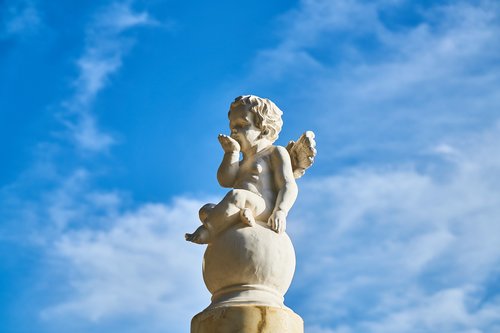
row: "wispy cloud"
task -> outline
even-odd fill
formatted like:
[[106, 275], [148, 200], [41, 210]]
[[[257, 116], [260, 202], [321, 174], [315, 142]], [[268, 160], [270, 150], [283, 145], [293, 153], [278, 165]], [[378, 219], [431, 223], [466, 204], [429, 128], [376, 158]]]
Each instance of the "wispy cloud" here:
[[[74, 200], [79, 200], [83, 197], [79, 191], [84, 185], [89, 187], [94, 174], [82, 165], [81, 161], [74, 159], [73, 147], [78, 151], [104, 152], [116, 141], [112, 134], [100, 128], [93, 108], [93, 104], [98, 95], [109, 83], [110, 76], [121, 68], [124, 57], [134, 44], [135, 39], [127, 34], [131, 29], [141, 26], [158, 24], [147, 12], [135, 12], [132, 8], [133, 2], [125, 1], [110, 4], [97, 10], [86, 27], [83, 51], [76, 61], [78, 71], [72, 85], [73, 93], [61, 102], [64, 111], [57, 115], [67, 130], [65, 139], [75, 144], [70, 150], [59, 142], [41, 142], [34, 148], [35, 153], [33, 165], [22, 173], [17, 182], [0, 189], [0, 196], [8, 198], [4, 202], [14, 205], [6, 211], [28, 211], [21, 206], [30, 206], [30, 211], [36, 210], [37, 214], [25, 220], [37, 224], [43, 219], [52, 223], [41, 223], [60, 231], [72, 224], [73, 217], [83, 213], [64, 208], [72, 206]], [[36, 198], [21, 198], [25, 193], [36, 191], [42, 191]], [[66, 159], [71, 155], [72, 163], [61, 163], [59, 159], [63, 154]], [[35, 183], [45, 185], [35, 189]], [[50, 206], [52, 211], [47, 211]]]
[[348, 332], [491, 332], [498, 328], [500, 317], [500, 299], [498, 294], [500, 226], [500, 195], [498, 191], [500, 175], [500, 150], [496, 143], [500, 138], [500, 125], [493, 130], [448, 144], [460, 157], [449, 160], [447, 154], [435, 161], [436, 167], [423, 170], [400, 166], [382, 169], [354, 169], [333, 177], [306, 182], [301, 188], [303, 197], [298, 208], [299, 220], [289, 225], [297, 240], [300, 270], [295, 281], [297, 290], [309, 290], [297, 304], [309, 325]]
[[[446, 4], [417, 4], [407, 1], [394, 1], [370, 2], [347, 0], [325, 1], [301, 1], [298, 9], [285, 15], [280, 22], [280, 42], [273, 48], [262, 50], [256, 59], [252, 79], [256, 86], [268, 88], [292, 101], [289, 112], [302, 114], [310, 126], [318, 131], [330, 160], [350, 160], [360, 158], [370, 163], [382, 156], [386, 158], [414, 158], [429, 146], [443, 138], [484, 129], [497, 119], [500, 98], [497, 92], [500, 81], [500, 44], [499, 3], [492, 1], [471, 2], [462, 1]], [[388, 19], [399, 15], [412, 15], [413, 19], [403, 23]], [[281, 89], [272, 88], [277, 84]]]
[[35, 2], [31, 1], [22, 1], [18, 2], [6, 1], [6, 4], [0, 4], [0, 8], [2, 9], [2, 22], [0, 26], [0, 38], [29, 34], [37, 30], [43, 22], [41, 18]]
[[[295, 72], [307, 72], [319, 70], [326, 70], [328, 66], [314, 56], [312, 49], [319, 47], [325, 47], [330, 50], [338, 47], [337, 43], [342, 39], [330, 34], [354, 33], [358, 34], [369, 33], [376, 33], [376, 30], [381, 28], [377, 15], [377, 6], [383, 6], [383, 0], [375, 4], [368, 4], [357, 1], [349, 0], [324, 1], [320, 0], [306, 0], [300, 2], [298, 8], [291, 11], [282, 16], [279, 22], [281, 27], [278, 31], [282, 41], [275, 47], [261, 51], [256, 60], [256, 68], [258, 79], [262, 76], [279, 80], [283, 77], [288, 77]], [[335, 42], [329, 41], [330, 38]], [[330, 43], [325, 44], [326, 40]]]
[[84, 52], [77, 62], [79, 73], [77, 78], [74, 82], [75, 94], [62, 104], [70, 112], [65, 117], [65, 122], [71, 133], [72, 138], [78, 147], [84, 150], [97, 152], [107, 150], [116, 140], [111, 134], [104, 131], [98, 127], [96, 118], [91, 111], [92, 104], [98, 94], [109, 82], [110, 76], [121, 67], [123, 58], [130, 49], [134, 43], [134, 39], [126, 35], [127, 31], [142, 26], [154, 25], [158, 23], [145, 12], [134, 12], [129, 2], [122, 2], [109, 5], [96, 14], [87, 28]]

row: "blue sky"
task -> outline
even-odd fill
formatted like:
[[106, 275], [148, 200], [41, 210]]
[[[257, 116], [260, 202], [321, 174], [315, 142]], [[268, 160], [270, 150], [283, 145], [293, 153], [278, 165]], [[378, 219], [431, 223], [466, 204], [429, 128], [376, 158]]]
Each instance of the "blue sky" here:
[[232, 2], [117, 1], [86, 1], [0, 0], [0, 128], [2, 164], [0, 175], [0, 333], [107, 332], [188, 332], [190, 318], [210, 303], [201, 276], [202, 247], [186, 243], [182, 235], [198, 226], [197, 211], [202, 204], [220, 198], [224, 191], [217, 186], [215, 175], [222, 152], [216, 139], [218, 133], [227, 133], [227, 109], [234, 96], [251, 93], [272, 99], [284, 112], [284, 127], [278, 143], [284, 145], [307, 129], [315, 131], [319, 150], [315, 164], [299, 182], [300, 195], [289, 217], [288, 230], [297, 250], [297, 271], [285, 302], [304, 318], [307, 333], [462, 333], [500, 333], [500, 69], [500, 4], [496, 1], [317, 0]]

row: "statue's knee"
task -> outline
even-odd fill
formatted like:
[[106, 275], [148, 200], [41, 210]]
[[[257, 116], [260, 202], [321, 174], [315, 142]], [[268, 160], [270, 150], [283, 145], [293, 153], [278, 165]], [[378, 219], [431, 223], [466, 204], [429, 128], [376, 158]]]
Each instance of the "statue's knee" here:
[[233, 204], [239, 205], [244, 203], [246, 196], [244, 190], [236, 189], [232, 189], [228, 194], [228, 196]]
[[199, 211], [199, 217], [202, 222], [205, 221], [208, 216], [208, 214], [212, 211], [215, 206], [215, 204], [209, 203], [201, 207]]

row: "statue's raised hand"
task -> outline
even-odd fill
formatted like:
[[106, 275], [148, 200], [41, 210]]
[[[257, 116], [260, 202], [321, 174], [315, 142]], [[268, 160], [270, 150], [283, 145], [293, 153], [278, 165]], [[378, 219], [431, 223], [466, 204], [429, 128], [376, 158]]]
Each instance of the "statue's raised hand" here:
[[240, 146], [238, 142], [229, 136], [223, 134], [219, 134], [218, 139], [223, 149], [226, 153], [239, 152], [240, 150]]

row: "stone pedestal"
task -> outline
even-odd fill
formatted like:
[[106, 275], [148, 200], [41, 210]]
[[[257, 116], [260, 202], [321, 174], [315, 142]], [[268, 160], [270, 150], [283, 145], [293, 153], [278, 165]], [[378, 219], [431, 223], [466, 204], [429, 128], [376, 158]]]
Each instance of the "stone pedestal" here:
[[225, 306], [252, 305], [261, 305], [280, 308], [287, 308], [284, 304], [284, 296], [291, 283], [295, 268], [295, 253], [291, 240], [285, 232], [279, 234], [270, 229], [266, 222], [256, 221], [256, 225], [249, 227], [241, 223], [230, 227], [213, 239], [205, 251], [203, 263], [203, 275], [205, 284], [212, 295], [210, 308]]
[[303, 321], [299, 315], [288, 309], [276, 307], [252, 305], [243, 305], [241, 306], [230, 306], [207, 309], [193, 317], [191, 324], [191, 333], [304, 333]]

